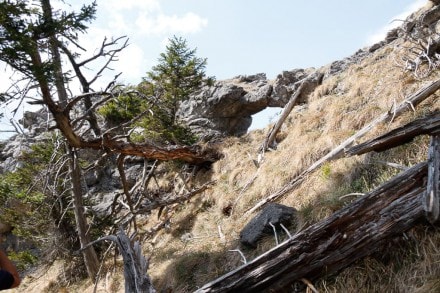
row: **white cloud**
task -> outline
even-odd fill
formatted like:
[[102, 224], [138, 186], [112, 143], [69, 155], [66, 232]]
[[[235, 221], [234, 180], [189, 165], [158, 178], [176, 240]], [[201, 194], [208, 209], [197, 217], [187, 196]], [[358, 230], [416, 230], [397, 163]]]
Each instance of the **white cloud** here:
[[401, 25], [403, 20], [405, 20], [409, 15], [422, 7], [426, 5], [426, 0], [415, 0], [411, 5], [407, 6], [403, 12], [391, 18], [388, 24], [384, 26], [376, 32], [368, 36], [366, 41], [367, 45], [370, 45], [383, 41], [389, 31]]
[[200, 16], [193, 12], [184, 12], [181, 14], [167, 14], [162, 8], [161, 3], [157, 0], [106, 0], [99, 3], [99, 8], [106, 10], [102, 17], [106, 19], [108, 28], [112, 30], [113, 33], [126, 34], [134, 33], [147, 35], [180, 34], [189, 34], [198, 32], [209, 23], [207, 19]]
[[121, 78], [125, 80], [129, 81], [129, 83], [136, 83], [140, 82], [140, 78], [145, 75], [148, 70], [147, 65], [144, 61], [145, 60], [144, 55], [142, 48], [134, 44], [130, 44], [129, 46], [120, 53], [119, 61], [114, 64], [116, 74], [117, 73], [122, 72]]
[[140, 10], [144, 12], [149, 12], [160, 11], [160, 5], [158, 0], [106, 0], [99, 3], [99, 6], [106, 7], [109, 11], [116, 12], [114, 11], [129, 10]]
[[189, 12], [182, 16], [160, 14], [153, 18], [149, 15], [140, 15], [136, 21], [136, 25], [139, 31], [148, 34], [153, 34], [157, 35], [166, 34], [181, 33], [186, 34], [195, 33], [199, 31], [208, 24], [208, 20], [192, 12]]

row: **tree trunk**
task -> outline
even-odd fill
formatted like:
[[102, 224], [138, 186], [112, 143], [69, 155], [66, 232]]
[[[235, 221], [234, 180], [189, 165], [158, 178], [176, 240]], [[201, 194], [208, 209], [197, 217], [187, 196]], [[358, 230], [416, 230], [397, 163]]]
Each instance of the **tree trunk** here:
[[421, 198], [425, 188], [424, 184], [427, 174], [427, 163], [421, 163], [411, 168], [324, 220], [304, 230], [271, 250], [239, 268], [203, 286], [196, 292], [292, 292], [292, 284], [303, 278], [313, 281], [319, 278], [333, 274], [348, 266], [357, 260], [374, 252], [391, 237], [401, 234], [415, 225], [423, 216]]
[[[64, 76], [62, 70], [61, 58], [57, 44], [59, 40], [57, 40], [54, 32], [46, 32], [50, 34], [49, 36], [49, 43], [50, 51], [52, 55], [52, 59], [54, 72], [54, 80], [57, 91], [58, 96], [60, 105], [64, 108], [67, 104], [68, 96], [65, 86]], [[50, 0], [41, 0], [41, 2], [43, 13], [43, 17], [46, 22], [50, 24], [53, 22], [52, 9], [50, 2]], [[56, 28], [52, 28], [53, 30]]]
[[123, 258], [124, 264], [125, 292], [128, 293], [136, 292], [143, 293], [152, 293], [156, 292], [147, 273], [148, 266], [148, 262], [142, 254], [141, 247], [138, 241], [137, 241], [132, 245], [130, 240], [121, 228], [116, 237], [118, 246]]
[[[77, 233], [80, 241], [81, 248], [86, 246], [90, 241], [89, 228], [84, 211], [81, 183], [81, 173], [76, 151], [69, 146], [67, 146], [69, 158], [70, 166], [69, 164], [70, 171], [72, 190], [74, 211], [77, 229]], [[82, 251], [83, 256], [88, 275], [92, 280], [96, 279], [99, 268], [99, 261], [95, 251], [93, 247], [90, 246]]]

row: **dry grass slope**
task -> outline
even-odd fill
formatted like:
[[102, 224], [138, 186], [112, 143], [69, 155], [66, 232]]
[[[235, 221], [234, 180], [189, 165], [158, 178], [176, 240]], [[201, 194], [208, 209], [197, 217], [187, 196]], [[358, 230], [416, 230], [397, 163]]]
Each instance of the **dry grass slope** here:
[[[147, 253], [153, 255], [150, 273], [155, 279], [158, 288], [166, 288], [175, 292], [189, 292], [241, 264], [241, 258], [238, 253], [229, 251], [239, 248], [238, 237], [240, 231], [250, 218], [243, 218], [243, 213], [269, 194], [279, 189], [311, 164], [376, 117], [390, 109], [428, 81], [440, 77], [439, 72], [434, 72], [425, 81], [417, 80], [409, 73], [395, 67], [394, 58], [401, 52], [397, 49], [400, 44], [395, 44], [380, 49], [360, 63], [352, 65], [345, 71], [326, 80], [311, 96], [308, 104], [295, 108], [282, 130], [284, 138], [279, 145], [277, 151], [266, 153], [264, 162], [259, 170], [252, 162], [267, 130], [254, 131], [244, 137], [227, 140], [223, 147], [224, 158], [215, 164], [209, 176], [217, 181], [216, 185], [199, 199], [184, 207], [176, 216], [170, 233], [162, 233], [154, 250]], [[332, 278], [321, 280], [315, 284], [321, 292], [433, 292], [439, 288], [440, 272], [440, 246], [438, 228], [422, 224], [370, 257], [361, 261]], [[311, 175], [295, 190], [281, 199], [282, 203], [297, 208], [301, 215], [300, 223], [291, 230], [300, 229], [324, 218], [356, 198], [361, 193], [367, 192], [398, 173], [399, 169], [387, 166], [386, 161], [405, 166], [410, 166], [426, 159], [428, 138], [421, 137], [408, 144], [379, 154], [371, 154], [329, 162]], [[417, 108], [415, 112], [411, 111], [389, 123], [380, 125], [363, 139], [372, 138], [418, 117], [440, 109], [440, 103], [436, 93]], [[255, 252], [241, 248], [246, 258], [251, 259], [275, 245], [273, 237], [263, 241]], [[193, 237], [183, 241], [181, 236], [189, 232]], [[219, 235], [219, 228], [224, 236]], [[232, 214], [226, 212], [231, 208]]]

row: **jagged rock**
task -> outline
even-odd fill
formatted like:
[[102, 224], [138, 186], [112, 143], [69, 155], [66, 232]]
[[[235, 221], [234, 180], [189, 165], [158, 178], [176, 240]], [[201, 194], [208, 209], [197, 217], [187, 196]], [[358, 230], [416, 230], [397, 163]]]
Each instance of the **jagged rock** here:
[[25, 135], [16, 135], [5, 142], [5, 144], [1, 151], [0, 171], [1, 173], [8, 172], [13, 172], [24, 164], [20, 160], [21, 155], [25, 151], [30, 152], [31, 150], [30, 145], [36, 142], [36, 139], [24, 136]]
[[267, 107], [269, 103], [268, 100], [272, 92], [272, 86], [268, 84], [264, 74], [245, 77], [240, 76], [232, 80], [216, 82], [212, 87], [205, 87], [195, 94], [188, 100], [182, 102], [176, 114], [177, 119], [189, 127], [198, 135], [207, 138], [229, 135], [236, 136], [240, 136], [246, 133], [252, 122], [252, 115], [261, 111]]
[[[422, 15], [420, 22], [424, 25], [429, 26], [437, 22], [440, 18], [440, 6], [435, 6], [429, 10]], [[435, 3], [438, 4], [440, 3]]]
[[299, 85], [299, 81], [305, 78], [313, 72], [315, 71], [313, 67], [308, 69], [295, 69], [291, 71], [284, 71], [278, 75], [274, 82], [273, 88], [273, 93], [272, 98], [269, 105], [273, 107], [283, 107], [287, 104], [291, 97], [293, 92], [297, 89]]
[[130, 189], [135, 185], [137, 181], [141, 179], [143, 171], [143, 165], [137, 164], [129, 167], [125, 172], [128, 188], [130, 188]]
[[87, 172], [86, 171], [83, 175], [84, 180], [87, 187], [89, 187], [97, 185], [99, 182], [100, 175], [98, 171], [94, 170], [91, 171]]
[[266, 81], [267, 78], [265, 73], [257, 73], [259, 74], [249, 75], [240, 75], [234, 78], [235, 79], [236, 79], [240, 82], [246, 82], [250, 83], [251, 82]]
[[370, 54], [370, 53], [369, 49], [365, 50], [360, 49], [354, 54], [341, 60], [339, 60], [332, 62], [330, 66], [326, 72], [324, 73], [323, 80], [324, 80], [343, 71], [351, 65], [354, 64], [358, 63], [361, 61]]
[[264, 234], [273, 234], [273, 229], [270, 223], [276, 227], [277, 229], [281, 230], [280, 223], [287, 227], [292, 224], [295, 219], [297, 212], [294, 208], [279, 204], [275, 203], [271, 203], [266, 206], [261, 212], [246, 225], [240, 233], [240, 242], [244, 245], [249, 247], [256, 248], [258, 242]]
[[24, 112], [23, 117], [19, 121], [24, 128], [29, 130], [30, 134], [32, 135], [36, 135], [46, 131], [49, 125], [48, 124], [49, 118], [50, 116], [45, 108], [43, 108], [39, 110], [34, 112], [28, 111]]
[[387, 42], [385, 41], [381, 41], [379, 42], [374, 44], [368, 48], [368, 51], [371, 53], [376, 51], [384, 46]]
[[101, 217], [105, 217], [111, 214], [111, 207], [114, 202], [116, 197], [122, 192], [120, 191], [114, 191], [112, 192], [102, 193], [98, 193], [94, 195], [94, 200], [97, 204], [91, 206], [91, 210], [96, 216]]

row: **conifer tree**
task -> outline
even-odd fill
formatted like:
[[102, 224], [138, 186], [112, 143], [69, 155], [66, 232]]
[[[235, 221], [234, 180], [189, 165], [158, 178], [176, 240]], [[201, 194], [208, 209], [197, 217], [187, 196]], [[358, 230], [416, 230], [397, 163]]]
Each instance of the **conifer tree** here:
[[212, 84], [214, 78], [206, 77], [205, 69], [207, 64], [207, 59], [196, 57], [197, 50], [189, 48], [186, 40], [181, 37], [173, 36], [166, 47], [165, 52], [160, 54], [157, 65], [153, 67], [144, 80], [149, 86], [146, 87], [151, 95], [156, 97], [157, 101], [153, 109], [154, 116], [146, 119], [141, 125], [151, 133], [154, 132], [163, 139], [165, 138], [169, 143], [179, 143], [190, 144], [194, 142], [195, 138], [186, 127], [179, 125], [175, 118], [180, 102], [188, 99], [191, 94], [199, 89], [206, 84]]

